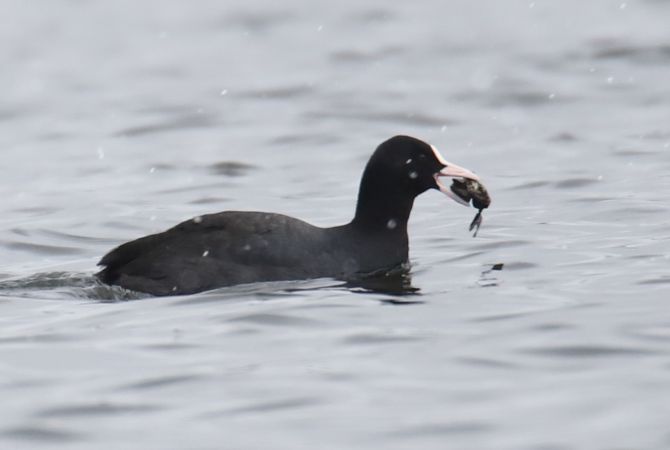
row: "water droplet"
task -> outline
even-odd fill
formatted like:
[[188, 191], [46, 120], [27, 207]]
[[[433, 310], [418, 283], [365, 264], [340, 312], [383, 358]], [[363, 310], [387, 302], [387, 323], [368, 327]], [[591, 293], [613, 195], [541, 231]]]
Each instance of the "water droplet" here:
[[606, 80], [606, 81], [608, 84], [612, 84], [614, 82], [614, 78], [613, 76], [609, 76]]
[[528, 4], [528, 8], [532, 8], [531, 9], [535, 7], [535, 2], [531, 2]]
[[154, 174], [156, 170], [155, 167], [151, 167], [149, 171], [149, 173], [153, 174], [153, 172]]
[[447, 129], [447, 125], [443, 125], [440, 129], [440, 130], [443, 134]]
[[177, 286], [173, 286], [172, 291], [175, 292], [176, 292], [178, 288]]
[[245, 244], [247, 245], [244, 245], [243, 249], [244, 251], [248, 251], [251, 250], [251, 245], [249, 244]]
[[555, 98], [556, 96], [556, 94], [554, 93], [550, 93], [548, 96], [548, 97], [550, 100]]
[[602, 181], [604, 177], [602, 176], [604, 175], [599, 175], [597, 178], [598, 181]]
[[418, 173], [416, 171], [413, 171], [409, 172], [409, 178], [412, 179], [416, 179], [418, 177]]
[[621, 10], [626, 9], [627, 5], [626, 3], [621, 3], [619, 7]]
[[406, 164], [410, 164], [412, 161], [412, 159], [410, 158], [406, 160]]
[[105, 156], [104, 149], [102, 147], [98, 147], [97, 150], [98, 158], [102, 160]]
[[202, 257], [207, 257], [209, 254], [209, 250], [205, 250], [202, 255]]
[[323, 25], [319, 25], [317, 28], [318, 33], [319, 32], [323, 30]]
[[389, 230], [392, 230], [396, 228], [397, 226], [397, 221], [394, 219], [389, 219], [386, 225]]
[[157, 217], [155, 215], [151, 215], [153, 216], [150, 216], [150, 221], [155, 221]]
[[197, 216], [192, 219], [194, 223], [198, 224], [202, 223], [202, 219], [203, 220], [201, 216]]

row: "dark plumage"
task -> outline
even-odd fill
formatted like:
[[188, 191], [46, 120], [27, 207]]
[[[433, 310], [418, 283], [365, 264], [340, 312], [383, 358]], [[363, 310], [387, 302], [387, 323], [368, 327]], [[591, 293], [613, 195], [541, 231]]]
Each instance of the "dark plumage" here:
[[350, 224], [328, 228], [320, 228], [295, 218], [275, 213], [231, 211], [201, 216], [184, 222], [164, 232], [148, 236], [123, 244], [103, 257], [99, 264], [104, 267], [96, 276], [105, 283], [156, 295], [188, 294], [225, 286], [251, 282], [329, 277], [345, 279], [372, 272], [396, 267], [408, 261], [407, 223], [415, 197], [428, 189], [438, 189], [461, 203], [466, 202], [439, 182], [438, 176], [447, 176], [478, 179], [473, 173], [445, 161], [434, 147], [420, 140], [406, 136], [396, 136], [380, 144], [366, 166], [360, 185], [356, 213]]

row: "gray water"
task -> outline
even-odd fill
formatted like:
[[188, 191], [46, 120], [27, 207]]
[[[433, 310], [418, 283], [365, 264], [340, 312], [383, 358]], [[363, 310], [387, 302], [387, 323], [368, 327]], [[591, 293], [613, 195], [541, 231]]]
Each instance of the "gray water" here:
[[[670, 2], [658, 0], [358, 2], [124, 1], [3, 1], [0, 5], [0, 87], [0, 278], [0, 448], [137, 449], [670, 449], [670, 315], [668, 308], [670, 241]], [[230, 209], [265, 210], [293, 215], [325, 227], [350, 220], [361, 170], [376, 144], [399, 133], [415, 135], [437, 146], [447, 159], [480, 173], [494, 200], [476, 239], [466, 229], [475, 213], [432, 191], [417, 199], [410, 224], [413, 295], [396, 295], [326, 280], [239, 286], [187, 297], [147, 298], [94, 283], [96, 261], [113, 246], [200, 214]]]

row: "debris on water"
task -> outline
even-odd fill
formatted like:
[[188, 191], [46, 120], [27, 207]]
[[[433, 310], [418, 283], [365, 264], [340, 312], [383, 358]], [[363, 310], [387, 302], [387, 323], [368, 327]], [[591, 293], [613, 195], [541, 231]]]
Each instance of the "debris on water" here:
[[504, 266], [504, 263], [494, 263], [496, 264], [491, 264], [487, 265], [487, 268], [481, 273], [483, 274], [487, 274], [493, 271], [499, 271], [503, 270]]
[[485, 266], [485, 268], [482, 272], [479, 280], [478, 281], [478, 285], [482, 287], [494, 287], [500, 285], [501, 281], [491, 272], [496, 271], [500, 271], [504, 268], [504, 263], [496, 263], [494, 264], [490, 264]]

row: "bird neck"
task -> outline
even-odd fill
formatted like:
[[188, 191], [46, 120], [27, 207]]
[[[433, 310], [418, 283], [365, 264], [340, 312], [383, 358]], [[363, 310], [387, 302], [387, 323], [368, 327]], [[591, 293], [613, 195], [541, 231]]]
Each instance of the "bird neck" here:
[[410, 195], [399, 186], [381, 177], [376, 177], [366, 170], [360, 185], [356, 210], [352, 225], [357, 228], [369, 231], [389, 231], [406, 233], [409, 216], [413, 205], [414, 197]]

